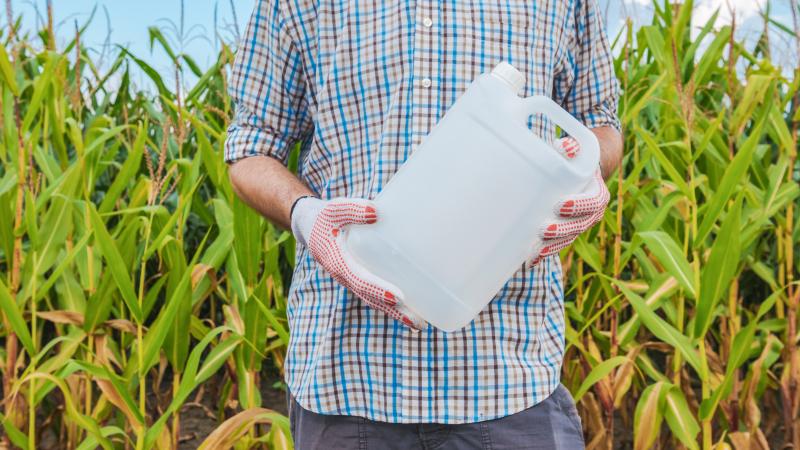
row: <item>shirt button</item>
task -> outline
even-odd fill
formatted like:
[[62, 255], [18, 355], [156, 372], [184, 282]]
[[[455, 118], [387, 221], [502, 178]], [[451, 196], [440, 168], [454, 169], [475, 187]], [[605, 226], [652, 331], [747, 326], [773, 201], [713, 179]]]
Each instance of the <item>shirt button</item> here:
[[431, 27], [433, 22], [431, 18], [429, 17], [425, 17], [423, 20], [423, 24], [426, 28], [430, 28]]
[[430, 78], [424, 78], [421, 83], [422, 87], [426, 88], [430, 88], [432, 84], [432, 82]]

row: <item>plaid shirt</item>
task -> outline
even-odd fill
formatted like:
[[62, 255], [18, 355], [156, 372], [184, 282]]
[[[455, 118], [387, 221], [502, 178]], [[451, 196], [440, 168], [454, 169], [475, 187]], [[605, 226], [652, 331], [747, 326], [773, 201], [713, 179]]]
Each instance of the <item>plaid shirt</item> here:
[[[301, 142], [300, 178], [323, 199], [346, 197], [373, 198], [474, 78], [501, 61], [508, 61], [528, 77], [523, 95], [548, 94], [589, 127], [618, 126], [616, 115], [617, 88], [608, 42], [595, 0], [535, 0], [367, 1], [259, 0], [239, 49], [229, 86], [237, 104], [236, 117], [228, 132], [225, 157], [230, 162], [253, 155], [266, 155], [286, 162], [293, 143]], [[306, 248], [298, 248], [296, 266], [287, 304], [291, 335], [285, 369], [289, 390], [304, 408], [318, 413], [361, 416], [372, 420], [400, 423], [466, 423], [507, 416], [544, 400], [558, 385], [564, 347], [564, 311], [561, 267], [558, 257], [548, 258], [531, 270], [521, 268], [482, 313], [463, 330], [447, 334], [431, 327], [418, 334], [357, 300], [312, 259]], [[556, 127], [542, 119], [532, 118], [531, 128], [553, 141]]]

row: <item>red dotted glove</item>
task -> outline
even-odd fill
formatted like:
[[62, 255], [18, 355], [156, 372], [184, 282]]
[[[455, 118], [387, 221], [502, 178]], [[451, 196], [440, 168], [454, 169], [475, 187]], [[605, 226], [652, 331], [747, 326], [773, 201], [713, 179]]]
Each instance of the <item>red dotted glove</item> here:
[[332, 277], [372, 308], [381, 311], [416, 331], [427, 327], [426, 323], [402, 305], [403, 294], [397, 287], [373, 274], [354, 260], [347, 250], [344, 241], [343, 227], [355, 224], [371, 224], [377, 222], [377, 214], [373, 205], [368, 201], [359, 199], [335, 199], [328, 201], [308, 197], [299, 199], [292, 212], [292, 229], [297, 241], [308, 247], [314, 259], [328, 271]]
[[[590, 228], [602, 219], [611, 195], [606, 186], [599, 167], [591, 183], [583, 193], [566, 199], [555, 207], [558, 220], [545, 226], [541, 232], [541, 241], [533, 251], [529, 266], [535, 265], [546, 257], [558, 253], [573, 242], [579, 235]], [[571, 136], [559, 140], [559, 146], [566, 158], [574, 158], [580, 150], [578, 143]]]

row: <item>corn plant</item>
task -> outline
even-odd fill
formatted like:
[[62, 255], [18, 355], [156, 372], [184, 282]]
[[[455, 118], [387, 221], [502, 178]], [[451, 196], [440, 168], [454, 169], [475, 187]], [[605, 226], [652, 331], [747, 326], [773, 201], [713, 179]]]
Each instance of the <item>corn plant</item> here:
[[[770, 62], [767, 27], [752, 50], [734, 37], [736, 24], [716, 27], [716, 15], [708, 23], [692, 24], [692, 0], [679, 5], [657, 1], [652, 23], [638, 28], [630, 22], [617, 39], [616, 71], [624, 92], [619, 109], [627, 141], [623, 169], [609, 182], [613, 201], [603, 222], [574, 245], [566, 260], [570, 291], [568, 345], [564, 376], [584, 414], [589, 449], [625, 446], [636, 448], [769, 448], [780, 443], [800, 446], [798, 414], [800, 398], [796, 323], [800, 290], [797, 285], [798, 209], [800, 170], [797, 163], [798, 87], [800, 70], [784, 71]], [[767, 16], [765, 25], [778, 24]]]
[[[174, 52], [155, 28], [150, 34], [175, 60], [176, 87], [172, 90], [144, 60], [122, 48], [108, 70], [100, 72], [80, 43], [81, 28], [65, 47], [57, 50], [51, 32], [40, 33], [41, 43], [18, 33], [19, 20], [0, 46], [0, 87], [3, 130], [0, 145], [0, 305], [2, 312], [3, 437], [5, 446], [36, 450], [47, 433], [64, 448], [177, 448], [181, 437], [180, 412], [209, 378], [220, 385], [219, 419], [237, 412], [208, 437], [208, 449], [235, 442], [237, 447], [290, 447], [287, 418], [261, 406], [259, 383], [265, 359], [280, 370], [288, 337], [285, 320], [285, 265], [294, 258], [291, 235], [268, 224], [233, 196], [221, 154], [232, 103], [226, 94], [226, 68], [233, 57], [230, 48], [222, 47], [217, 63], [204, 73], [187, 56]], [[156, 93], [135, 89], [130, 78], [134, 67], [151, 78]], [[181, 91], [182, 70], [191, 70], [198, 81], [189, 91]]]
[[[174, 68], [167, 80], [141, 56], [119, 47], [110, 62], [100, 68], [81, 42], [82, 24], [68, 43], [56, 45], [50, 7], [41, 33], [24, 34], [8, 8], [9, 27], [0, 34], [0, 320], [2, 390], [0, 448], [37, 449], [56, 441], [55, 448], [176, 449], [190, 430], [180, 421], [185, 410], [203, 405], [219, 423], [200, 448], [291, 448], [287, 419], [264, 405], [259, 392], [265, 373], [282, 370], [289, 335], [285, 317], [286, 293], [294, 259], [294, 240], [234, 197], [221, 152], [233, 105], [224, 88], [234, 52], [219, 39], [217, 61], [207, 71], [170, 43], [170, 37], [157, 28], [149, 29], [153, 50], [167, 53]], [[615, 41], [615, 67], [623, 92], [619, 108], [627, 142], [622, 169], [608, 182], [613, 198], [605, 219], [563, 254], [567, 290], [567, 348], [562, 379], [578, 401], [589, 448], [635, 448], [740, 449], [800, 446], [800, 356], [797, 345], [800, 168], [797, 163], [800, 71], [776, 67], [771, 60], [768, 28], [795, 38], [797, 30], [765, 15], [765, 32], [753, 46], [736, 39], [736, 25], [692, 24], [690, 0], [679, 6], [659, 0], [651, 24], [627, 24]], [[133, 73], [144, 74], [153, 88], [136, 87]]]

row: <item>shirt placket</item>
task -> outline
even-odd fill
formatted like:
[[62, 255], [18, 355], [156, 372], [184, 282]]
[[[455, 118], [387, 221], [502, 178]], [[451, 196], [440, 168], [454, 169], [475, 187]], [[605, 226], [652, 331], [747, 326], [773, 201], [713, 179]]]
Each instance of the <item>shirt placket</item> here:
[[438, 73], [437, 46], [436, 2], [428, 0], [421, 0], [416, 2], [414, 37], [413, 90], [412, 127], [413, 131], [412, 148], [416, 148], [430, 129], [432, 116], [438, 113], [431, 106], [439, 89], [441, 89], [441, 78]]
[[[418, 148], [421, 142], [430, 130], [432, 122], [438, 113], [433, 105], [441, 87], [441, 78], [436, 57], [438, 53], [437, 2], [426, 0], [417, 0], [415, 9], [414, 22], [412, 90], [412, 106], [411, 110], [412, 126], [410, 148], [412, 152]], [[418, 416], [426, 409], [419, 391], [427, 379], [423, 376], [426, 370], [421, 370], [420, 364], [425, 358], [417, 353], [417, 348], [410, 348], [417, 340], [408, 338], [403, 340], [403, 353], [408, 357], [414, 355], [413, 361], [402, 366], [402, 382], [404, 387], [411, 388], [415, 392], [409, 392], [405, 389], [400, 391], [410, 395], [401, 395], [400, 413], [406, 418], [413, 417], [417, 420], [426, 418]], [[404, 332], [410, 333], [409, 329]]]

